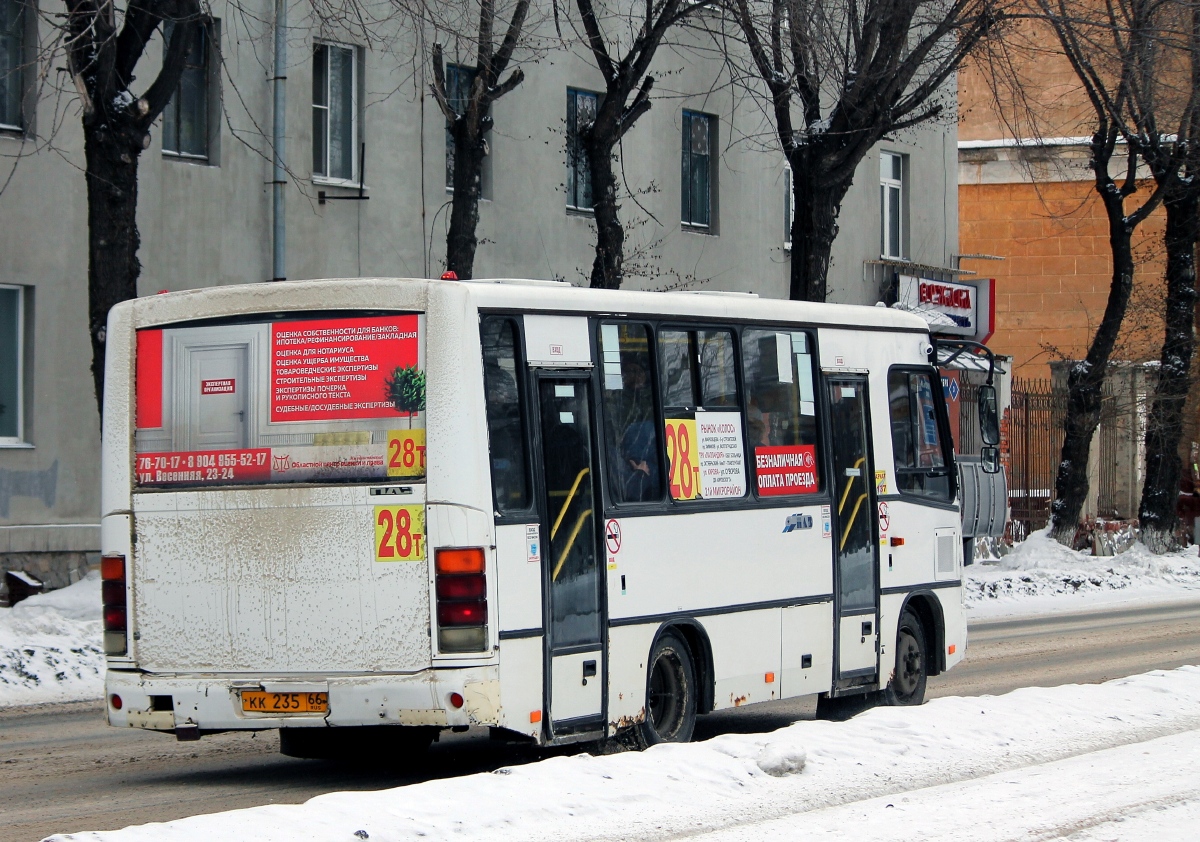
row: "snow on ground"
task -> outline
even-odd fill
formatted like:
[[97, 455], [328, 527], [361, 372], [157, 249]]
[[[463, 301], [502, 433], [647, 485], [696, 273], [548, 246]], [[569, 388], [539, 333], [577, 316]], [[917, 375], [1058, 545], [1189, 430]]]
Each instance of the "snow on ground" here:
[[31, 597], [10, 608], [0, 608], [0, 707], [101, 698], [103, 694], [104, 655], [102, 650], [101, 605], [99, 572], [93, 572], [85, 579], [66, 588]]
[[[1047, 827], [1094, 834], [1077, 839], [1170, 839], [1161, 826], [1200, 817], [1200, 667], [1185, 667], [1090, 685], [1022, 689], [1000, 697], [943, 697], [918, 708], [879, 708], [842, 723], [805, 720], [769, 734], [724, 735], [702, 743], [654, 747], [644, 752], [595, 757], [581, 754], [486, 773], [373, 792], [332, 792], [299, 805], [273, 805], [103, 832], [54, 836], [55, 842], [196, 842], [214, 839], [262, 842], [338, 842], [416, 840], [649, 840], [697, 836], [716, 842], [792, 838], [809, 829], [829, 836], [863, 838], [861, 822], [869, 822], [870, 836], [898, 838], [995, 839], [1046, 838]], [[1142, 827], [1137, 838], [1124, 835], [1120, 818]]]
[[1126, 603], [1148, 603], [1200, 598], [1200, 558], [1194, 545], [1174, 553], [1156, 556], [1138, 542], [1116, 556], [1095, 556], [1067, 548], [1050, 538], [1046, 529], [1032, 534], [1000, 559], [979, 561], [965, 569], [966, 602], [969, 619], [1081, 611], [1103, 606], [1114, 606]]

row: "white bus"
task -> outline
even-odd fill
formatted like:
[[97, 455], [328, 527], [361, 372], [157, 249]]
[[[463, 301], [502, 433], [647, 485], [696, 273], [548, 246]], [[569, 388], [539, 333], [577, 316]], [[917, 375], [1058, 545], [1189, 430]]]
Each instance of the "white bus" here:
[[745, 294], [598, 291], [555, 282], [362, 279], [231, 286], [145, 297], [116, 306], [109, 317], [104, 411], [102, 521], [107, 716], [111, 725], [165, 731], [187, 740], [218, 731], [280, 729], [284, 753], [320, 757], [342, 746], [424, 745], [442, 729], [488, 726], [544, 744], [601, 739], [624, 731], [647, 743], [689, 740], [697, 714], [769, 700], [819, 694], [822, 709], [871, 692], [893, 704], [920, 704], [927, 678], [957, 664], [966, 646], [957, 481], [947, 417], [926, 323], [894, 309], [772, 301]]

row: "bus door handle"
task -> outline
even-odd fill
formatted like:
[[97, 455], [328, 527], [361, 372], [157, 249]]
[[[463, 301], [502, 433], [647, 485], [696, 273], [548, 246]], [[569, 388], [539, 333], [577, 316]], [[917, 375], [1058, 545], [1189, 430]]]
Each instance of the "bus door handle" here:
[[582, 684], [586, 686], [588, 677], [593, 677], [597, 675], [597, 660], [587, 660], [583, 662], [582, 670], [583, 678]]
[[862, 623], [862, 636], [866, 637], [872, 634], [873, 623], [868, 621]]

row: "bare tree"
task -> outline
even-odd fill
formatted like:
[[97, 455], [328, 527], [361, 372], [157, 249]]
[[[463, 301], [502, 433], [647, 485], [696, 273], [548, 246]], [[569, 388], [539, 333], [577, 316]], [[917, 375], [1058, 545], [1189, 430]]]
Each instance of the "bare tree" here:
[[448, 122], [453, 144], [453, 196], [447, 241], [446, 268], [464, 280], [473, 277], [474, 258], [478, 243], [476, 232], [479, 216], [483, 162], [487, 152], [485, 136], [492, 126], [491, 106], [497, 100], [518, 86], [524, 79], [524, 72], [519, 66], [504, 80], [500, 81], [522, 37], [522, 31], [530, 4], [529, 0], [517, 0], [503, 38], [498, 48], [494, 43], [496, 12], [494, 0], [479, 0], [476, 63], [465, 97], [456, 97], [448, 90], [442, 44], [436, 42], [432, 50], [434, 80], [431, 86], [434, 97]]
[[936, 119], [947, 112], [948, 101], [955, 94], [945, 86], [962, 60], [1004, 15], [999, 0], [848, 0], [832, 3], [815, 0], [727, 0], [753, 62], [749, 68], [734, 73], [758, 78], [757, 92], [764, 87], [778, 142], [792, 171], [793, 208], [790, 298], [823, 302], [827, 295], [831, 248], [837, 233], [841, 204], [866, 153], [887, 134]]
[[[1088, 490], [1087, 468], [1092, 440], [1100, 419], [1103, 384], [1134, 286], [1134, 260], [1132, 240], [1135, 229], [1156, 209], [1177, 179], [1181, 158], [1178, 149], [1164, 160], [1162, 178], [1139, 207], [1128, 208], [1130, 198], [1139, 190], [1139, 143], [1129, 141], [1152, 129], [1150, 98], [1139, 99], [1138, 89], [1150, 92], [1149, 77], [1170, 69], [1154, 63], [1160, 54], [1153, 48], [1155, 9], [1162, 0], [1111, 0], [1103, 5], [1084, 0], [1038, 0], [1039, 17], [1051, 28], [1090, 105], [1094, 129], [1090, 144], [1094, 187], [1106, 213], [1113, 267], [1106, 307], [1084, 359], [1069, 367], [1065, 434], [1055, 484], [1051, 533], [1061, 544], [1072, 544]], [[1123, 155], [1117, 155], [1119, 142], [1124, 140]], [[1121, 167], [1114, 178], [1113, 165]]]
[[[131, 0], [120, 20], [114, 3], [101, 0], [67, 0], [65, 31], [68, 68], [82, 104], [88, 204], [89, 246], [88, 252], [89, 328], [93, 348], [92, 371], [98, 406], [102, 407], [107, 315], [113, 305], [136, 296], [140, 264], [137, 254], [140, 240], [136, 219], [139, 157], [150, 144], [150, 126], [166, 106], [179, 83], [195, 27], [206, 25], [207, 18], [198, 0]], [[173, 24], [159, 73], [141, 95], [131, 92], [134, 71], [155, 31]]]
[[1177, 503], [1182, 467], [1179, 451], [1184, 425], [1183, 414], [1190, 386], [1190, 369], [1195, 348], [1196, 267], [1195, 256], [1200, 223], [1200, 7], [1188, 0], [1169, 0], [1153, 4], [1138, 4], [1126, 26], [1130, 33], [1118, 41], [1141, 71], [1132, 77], [1129, 93], [1139, 131], [1128, 137], [1130, 146], [1138, 151], [1157, 184], [1164, 190], [1166, 273], [1164, 335], [1155, 389], [1147, 419], [1145, 439], [1145, 475], [1139, 507], [1140, 538], [1150, 550], [1159, 554], [1176, 548]]
[[[592, 287], [618, 289], [624, 278], [624, 232], [619, 215], [618, 179], [614, 164], [614, 153], [622, 139], [651, 107], [650, 94], [655, 80], [649, 69], [656, 53], [671, 28], [714, 1], [710, 0], [647, 0], [641, 8], [631, 2], [629, 12], [605, 14], [605, 6], [590, 0], [576, 0], [583, 41], [604, 80], [605, 88], [593, 119], [578, 126], [579, 141], [589, 169], [597, 238], [590, 283]], [[626, 41], [622, 41], [621, 30], [633, 35]]]

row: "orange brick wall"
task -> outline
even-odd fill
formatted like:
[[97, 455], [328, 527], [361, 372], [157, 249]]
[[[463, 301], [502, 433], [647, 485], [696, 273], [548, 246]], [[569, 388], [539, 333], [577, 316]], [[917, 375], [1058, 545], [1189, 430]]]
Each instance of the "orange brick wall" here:
[[[960, 252], [992, 254], [1006, 258], [999, 262], [964, 261], [964, 267], [996, 278], [996, 332], [988, 344], [997, 352], [1014, 356], [1015, 376], [1048, 378], [1052, 359], [1082, 357], [1105, 307], [1111, 280], [1111, 258], [1103, 209], [1095, 199], [1090, 182], [1051, 183], [965, 184], [959, 187]], [[1161, 341], [1161, 211], [1139, 228], [1135, 248], [1138, 259], [1135, 297], [1114, 359], [1156, 359]], [[1132, 198], [1145, 198], [1141, 191]]]

